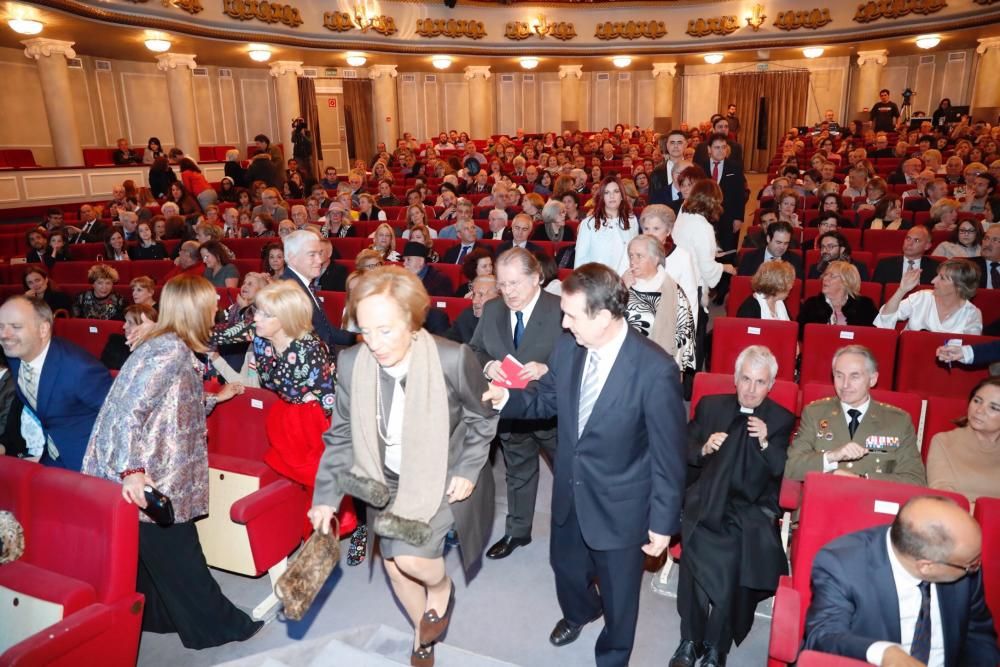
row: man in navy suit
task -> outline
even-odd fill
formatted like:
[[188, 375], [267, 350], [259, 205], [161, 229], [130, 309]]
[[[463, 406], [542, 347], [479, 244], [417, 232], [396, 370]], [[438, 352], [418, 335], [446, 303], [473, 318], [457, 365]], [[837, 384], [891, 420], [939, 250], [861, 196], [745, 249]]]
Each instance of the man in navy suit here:
[[719, 246], [723, 253], [735, 252], [739, 232], [743, 222], [746, 200], [746, 189], [742, 163], [732, 156], [726, 156], [730, 146], [725, 134], [713, 134], [709, 140], [708, 154], [704, 160], [695, 162], [708, 176], [718, 183], [723, 195], [723, 212], [715, 226]]
[[533, 229], [533, 222], [530, 216], [524, 213], [520, 213], [515, 215], [511, 224], [511, 239], [499, 244], [496, 251], [495, 256], [498, 257], [508, 250], [514, 247], [520, 247], [534, 254], [542, 251], [542, 248], [536, 244], [528, 240]]
[[326, 315], [313, 291], [315, 283], [323, 272], [324, 252], [320, 238], [313, 232], [305, 230], [298, 230], [287, 235], [283, 241], [286, 266], [281, 278], [294, 281], [307, 293], [313, 305], [312, 325], [317, 335], [333, 351], [336, 346], [351, 346], [358, 340], [355, 334], [333, 326]]
[[812, 575], [812, 602], [807, 613], [805, 648], [845, 656], [872, 664], [939, 667], [994, 666], [1000, 664], [1000, 652], [991, 616], [985, 602], [981, 567], [982, 543], [980, 528], [970, 515], [951, 500], [933, 495], [910, 499], [899, 511], [890, 529], [882, 526], [851, 533], [830, 543], [815, 556]]
[[930, 232], [926, 227], [918, 225], [908, 230], [903, 242], [902, 255], [884, 258], [878, 261], [873, 276], [873, 280], [882, 284], [902, 282], [902, 277], [905, 271], [919, 268], [921, 272], [920, 284], [930, 284], [936, 275], [939, 261], [926, 255], [930, 250], [932, 241]]
[[24, 405], [22, 433], [28, 433], [29, 454], [40, 455], [40, 463], [79, 471], [94, 423], [112, 383], [108, 370], [96, 359], [72, 343], [52, 337], [53, 312], [44, 301], [15, 296], [7, 300], [0, 309], [0, 342], [9, 361], [11, 375], [16, 379], [17, 395]]
[[[616, 273], [604, 265], [589, 263], [580, 267], [562, 283], [563, 326], [570, 332], [559, 337], [548, 363], [548, 371], [535, 385], [514, 392], [492, 384], [483, 398], [501, 409], [501, 418], [541, 419], [559, 416], [552, 508], [551, 559], [562, 617], [550, 635], [550, 642], [559, 647], [576, 640], [584, 625], [604, 614], [605, 627], [596, 643], [596, 664], [600, 667], [626, 667], [633, 647], [645, 553], [656, 558], [666, 549], [671, 535], [678, 533], [686, 470], [686, 426], [679, 370], [671, 357], [629, 326], [624, 318], [628, 294]], [[593, 585], [599, 580], [600, 592]]]

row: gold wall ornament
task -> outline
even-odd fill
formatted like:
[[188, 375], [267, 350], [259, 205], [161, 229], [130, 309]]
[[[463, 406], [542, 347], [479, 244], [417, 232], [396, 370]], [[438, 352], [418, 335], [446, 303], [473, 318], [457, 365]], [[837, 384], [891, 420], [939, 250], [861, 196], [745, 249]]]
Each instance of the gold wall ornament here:
[[738, 30], [740, 26], [737, 17], [732, 15], [718, 17], [693, 19], [689, 21], [686, 33], [695, 37], [703, 37], [710, 34], [723, 35], [728, 35]]
[[484, 24], [480, 21], [473, 21], [450, 19], [438, 19], [426, 18], [417, 20], [416, 27], [416, 33], [424, 37], [434, 37], [443, 36], [451, 38], [458, 38], [467, 37], [473, 39], [481, 39], [487, 35]]
[[386, 36], [390, 36], [398, 31], [393, 18], [388, 16], [382, 15], [366, 17], [359, 14], [352, 18], [347, 12], [324, 12], [323, 19], [323, 24], [327, 29], [337, 32], [347, 32], [356, 28], [365, 34], [370, 30]]
[[563, 41], [569, 40], [577, 36], [573, 23], [563, 22], [549, 23], [544, 16], [539, 16], [536, 22], [530, 23], [518, 21], [511, 21], [506, 24], [504, 36], [508, 39], [516, 41], [527, 39], [533, 35], [543, 39], [547, 36]]
[[345, 12], [324, 12], [323, 17], [323, 26], [330, 30], [337, 32], [347, 32], [353, 30], [355, 27], [354, 23], [349, 14]]
[[779, 13], [774, 25], [780, 29], [788, 31], [804, 28], [809, 29], [817, 29], [828, 24], [832, 21], [829, 8], [815, 8], [811, 10], [792, 10]]
[[282, 23], [294, 29], [303, 23], [299, 9], [290, 5], [262, 0], [223, 0], [223, 10], [225, 14], [235, 19], [246, 21], [256, 19], [269, 24]]
[[853, 20], [860, 23], [866, 23], [874, 21], [880, 18], [899, 18], [911, 14], [927, 15], [939, 11], [947, 6], [946, 0], [868, 0], [870, 1], [859, 4]]
[[661, 21], [629, 21], [627, 22], [610, 22], [598, 23], [595, 30], [595, 37], [604, 40], [611, 40], [619, 38], [632, 40], [644, 37], [650, 39], [658, 39], [667, 34], [665, 23]]
[[747, 25], [752, 28], [753, 32], [758, 32], [767, 17], [764, 13], [763, 5], [755, 4], [751, 16], [746, 18]]

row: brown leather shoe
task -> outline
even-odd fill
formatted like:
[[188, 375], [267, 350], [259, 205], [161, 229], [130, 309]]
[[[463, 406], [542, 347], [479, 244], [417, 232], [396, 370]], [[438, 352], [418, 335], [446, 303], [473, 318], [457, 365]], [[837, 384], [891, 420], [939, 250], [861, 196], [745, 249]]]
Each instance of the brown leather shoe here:
[[420, 644], [425, 647], [431, 644], [440, 638], [446, 630], [449, 624], [451, 615], [455, 601], [455, 586], [453, 580], [451, 583], [451, 589], [447, 606], [443, 615], [440, 614], [434, 609], [426, 611], [420, 621], [419, 634]]
[[420, 648], [412, 650], [410, 663], [411, 667], [433, 667], [434, 663], [434, 650], [433, 645], [429, 646], [421, 646]]

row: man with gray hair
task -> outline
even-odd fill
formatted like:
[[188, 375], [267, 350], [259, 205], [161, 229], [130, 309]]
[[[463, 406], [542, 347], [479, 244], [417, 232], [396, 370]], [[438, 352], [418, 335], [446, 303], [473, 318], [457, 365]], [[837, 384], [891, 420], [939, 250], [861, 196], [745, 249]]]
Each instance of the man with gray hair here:
[[509, 240], [514, 236], [508, 225], [508, 215], [504, 210], [494, 209], [489, 211], [488, 218], [489, 233], [485, 238], [495, 240]]
[[686, 491], [682, 521], [683, 558], [680, 564], [677, 607], [681, 620], [681, 642], [669, 663], [670, 667], [693, 667], [699, 656], [703, 666], [723, 665], [732, 643], [741, 643], [751, 629], [757, 604], [774, 593], [780, 576], [788, 573], [776, 519], [781, 515], [777, 503], [788, 447], [795, 419], [792, 413], [768, 397], [777, 375], [777, 360], [765, 346], [749, 346], [736, 359], [734, 377], [736, 393], [706, 396], [697, 403], [694, 419], [689, 423], [689, 484]]
[[914, 425], [908, 413], [896, 407], [871, 399], [870, 390], [878, 381], [877, 361], [871, 351], [860, 345], [849, 345], [836, 351], [832, 363], [832, 377], [836, 395], [814, 401], [804, 408], [798, 433], [789, 450], [785, 473], [789, 479], [803, 480], [807, 472], [812, 471], [922, 485], [926, 485], [926, 475], [916, 440]]
[[305, 291], [313, 305], [312, 324], [317, 335], [333, 351], [336, 346], [347, 346], [352, 345], [358, 340], [355, 334], [333, 326], [314, 292], [318, 286], [318, 280], [322, 274], [325, 257], [324, 249], [319, 236], [311, 231], [305, 230], [297, 230], [284, 237], [283, 242], [286, 267], [280, 279], [293, 281]]
[[139, 217], [137, 213], [133, 211], [120, 210], [118, 215], [118, 219], [121, 229], [125, 241], [133, 241], [138, 240], [137, 226], [138, 226]]
[[584, 194], [588, 193], [589, 189], [587, 185], [587, 172], [579, 168], [573, 168], [569, 175], [573, 178], [573, 190], [579, 194]]
[[487, 276], [478, 276], [470, 283], [472, 305], [465, 309], [456, 317], [450, 328], [446, 333], [446, 337], [457, 342], [467, 344], [471, 342], [486, 303], [499, 295], [495, 276], [489, 275]]

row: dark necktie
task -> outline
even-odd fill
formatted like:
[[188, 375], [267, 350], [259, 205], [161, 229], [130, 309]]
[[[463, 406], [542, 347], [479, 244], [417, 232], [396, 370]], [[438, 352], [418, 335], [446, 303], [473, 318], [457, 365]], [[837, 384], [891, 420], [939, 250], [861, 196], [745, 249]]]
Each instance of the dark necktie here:
[[515, 348], [519, 347], [521, 340], [523, 336], [525, 327], [523, 317], [523, 313], [520, 311], [515, 312], [516, 320], [513, 335], [513, 340]]
[[921, 593], [921, 604], [910, 649], [910, 656], [924, 664], [928, 663], [931, 645], [930, 582], [922, 581], [918, 586]]
[[469, 246], [464, 246], [464, 245], [460, 247], [460, 252], [457, 259], [456, 264], [462, 264], [464, 259], [467, 254], [469, 250]]
[[990, 287], [993, 289], [1000, 289], [1000, 263], [996, 262], [990, 262], [990, 272], [991, 282]]
[[851, 419], [849, 425], [848, 425], [850, 437], [853, 439], [855, 433], [860, 423], [861, 411], [853, 408], [847, 411]]

